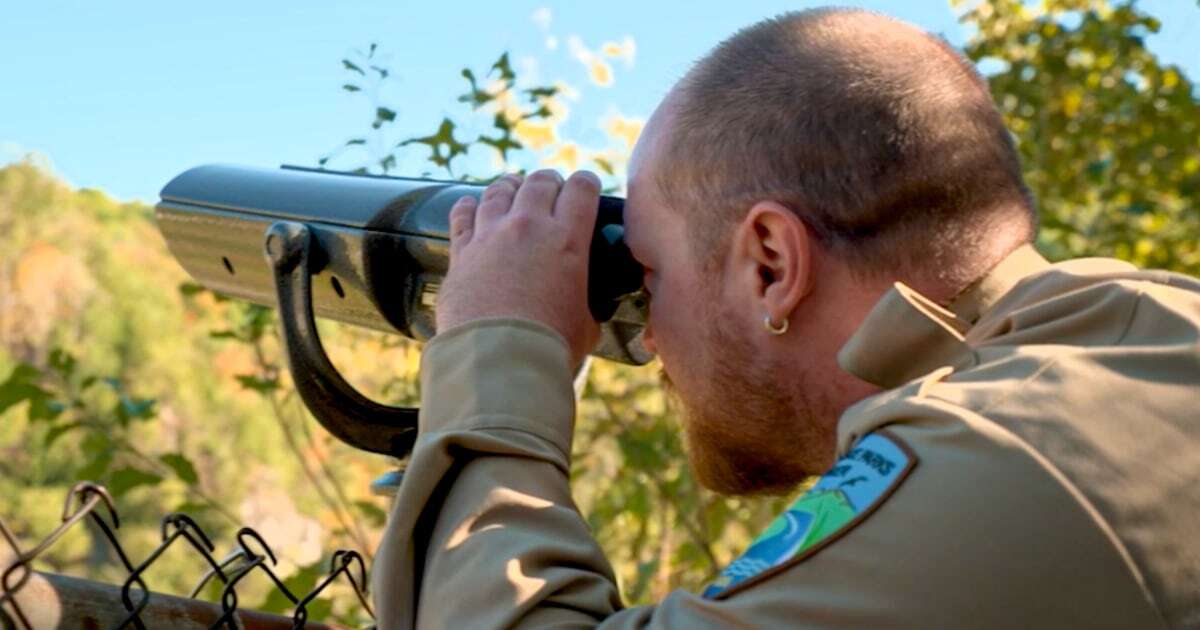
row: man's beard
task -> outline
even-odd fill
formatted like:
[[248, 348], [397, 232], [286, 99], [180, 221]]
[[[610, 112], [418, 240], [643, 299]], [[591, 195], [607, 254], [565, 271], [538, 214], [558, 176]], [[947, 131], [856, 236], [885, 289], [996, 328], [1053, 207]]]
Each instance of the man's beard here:
[[786, 375], [784, 366], [768, 364], [754, 354], [751, 344], [728, 328], [731, 318], [716, 317], [708, 322], [704, 357], [699, 364], [705, 369], [691, 378], [693, 391], [682, 392], [667, 378], [663, 379], [669, 394], [682, 413], [690, 465], [700, 484], [721, 494], [783, 494], [810, 475], [822, 473], [832, 459], [834, 444], [831, 427], [824, 430], [818, 424], [819, 412], [804, 393], [805, 383], [801, 374]]

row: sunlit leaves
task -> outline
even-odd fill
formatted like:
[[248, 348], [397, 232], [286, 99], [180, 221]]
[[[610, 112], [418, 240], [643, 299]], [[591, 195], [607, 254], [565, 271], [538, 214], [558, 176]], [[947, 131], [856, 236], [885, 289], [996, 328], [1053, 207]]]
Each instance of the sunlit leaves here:
[[1145, 36], [1157, 32], [1161, 24], [1131, 3], [1104, 4], [1053, 0], [1034, 12], [1015, 0], [970, 3], [961, 19], [979, 29], [965, 51], [975, 60], [1004, 60], [1003, 69], [989, 76], [992, 91], [1010, 129], [1016, 134], [1028, 181], [1043, 213], [1042, 248], [1055, 258], [1085, 255], [1114, 255], [1142, 265], [1200, 273], [1200, 184], [1199, 159], [1200, 110], [1194, 86], [1178, 67], [1163, 65], [1145, 46]]

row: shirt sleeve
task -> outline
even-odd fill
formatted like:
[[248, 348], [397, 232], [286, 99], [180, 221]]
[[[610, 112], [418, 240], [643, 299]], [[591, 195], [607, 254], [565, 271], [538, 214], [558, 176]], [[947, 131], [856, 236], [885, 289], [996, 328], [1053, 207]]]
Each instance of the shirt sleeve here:
[[574, 418], [574, 400], [567, 348], [561, 338], [544, 326], [520, 320], [487, 320], [465, 325], [433, 339], [422, 356], [422, 401], [418, 440], [403, 479], [376, 562], [373, 580], [381, 628], [437, 627], [506, 627], [524, 622], [593, 625], [621, 608], [612, 570], [573, 503], [568, 486], [569, 457]]
[[422, 402], [418, 440], [400, 486], [374, 566], [372, 584], [380, 628], [635, 627], [664, 624], [675, 627], [708, 627], [732, 622], [717, 603], [681, 591], [657, 605], [623, 609], [612, 568], [571, 498], [568, 475], [574, 416], [574, 395], [568, 351], [562, 339], [548, 328], [527, 320], [482, 320], [439, 335], [426, 346], [422, 359]]

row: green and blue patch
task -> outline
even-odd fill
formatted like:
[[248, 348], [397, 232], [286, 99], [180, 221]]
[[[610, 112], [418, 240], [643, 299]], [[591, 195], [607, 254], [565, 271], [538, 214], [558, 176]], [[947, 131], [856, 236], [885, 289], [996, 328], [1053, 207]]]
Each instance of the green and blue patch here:
[[771, 523], [739, 558], [732, 562], [703, 593], [704, 598], [720, 598], [767, 577], [812, 555], [863, 520], [895, 490], [916, 463], [916, 457], [899, 439], [884, 431], [867, 434], [805, 493]]

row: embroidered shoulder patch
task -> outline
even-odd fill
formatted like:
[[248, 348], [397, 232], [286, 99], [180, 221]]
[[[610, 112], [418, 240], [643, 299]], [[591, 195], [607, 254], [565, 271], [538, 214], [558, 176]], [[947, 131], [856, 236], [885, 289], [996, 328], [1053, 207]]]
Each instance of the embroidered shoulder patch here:
[[704, 598], [721, 598], [772, 575], [809, 557], [847, 532], [870, 515], [900, 484], [916, 464], [915, 454], [898, 438], [884, 429], [865, 436], [805, 493], [771, 523], [738, 559], [731, 563], [703, 593]]

